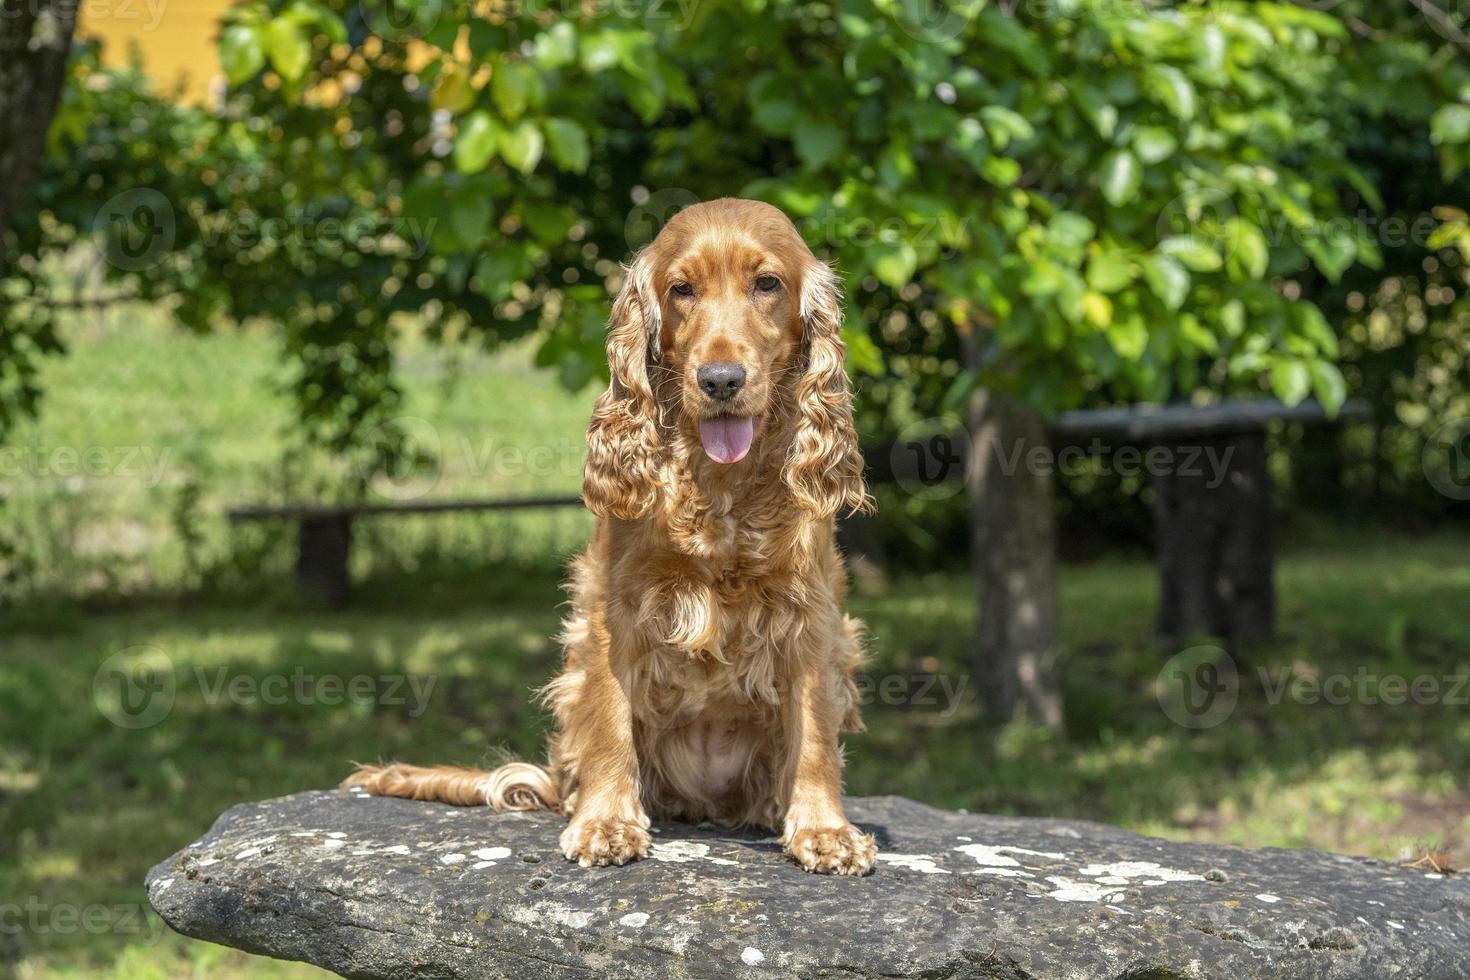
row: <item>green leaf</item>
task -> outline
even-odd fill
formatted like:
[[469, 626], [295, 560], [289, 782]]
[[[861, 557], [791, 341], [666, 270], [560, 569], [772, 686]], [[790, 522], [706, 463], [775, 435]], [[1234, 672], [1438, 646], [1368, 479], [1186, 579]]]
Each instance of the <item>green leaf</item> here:
[[514, 244], [507, 244], [490, 250], [480, 257], [475, 267], [478, 292], [494, 302], [510, 297], [512, 286], [529, 278], [535, 269], [524, 248]]
[[1178, 141], [1171, 131], [1162, 127], [1154, 126], [1143, 126], [1136, 130], [1133, 141], [1134, 151], [1143, 163], [1149, 165], [1156, 165], [1171, 157], [1178, 150]]
[[475, 61], [494, 62], [497, 57], [512, 46], [510, 33], [503, 25], [493, 24], [481, 19], [473, 19], [469, 25], [468, 39], [470, 53]]
[[481, 110], [470, 114], [461, 121], [453, 152], [454, 161], [457, 168], [464, 173], [477, 173], [484, 169], [494, 156], [502, 130], [497, 121], [487, 111]]
[[985, 58], [985, 47], [992, 47], [1008, 53], [1034, 76], [1045, 76], [1050, 72], [1051, 66], [1046, 50], [1036, 35], [1022, 27], [1015, 18], [991, 6], [982, 10], [974, 22], [974, 29], [981, 43], [977, 52], [981, 59]]
[[1084, 215], [1069, 211], [1059, 211], [1049, 221], [1047, 227], [1050, 244], [1064, 255], [1075, 256], [1074, 261], [1080, 261], [1084, 247], [1095, 237], [1097, 230], [1096, 225]]
[[1223, 231], [1231, 278], [1237, 281], [1263, 278], [1268, 270], [1270, 256], [1268, 243], [1263, 232], [1254, 224], [1240, 217], [1233, 217], [1226, 224]]
[[1309, 368], [1311, 375], [1312, 390], [1317, 400], [1323, 404], [1329, 413], [1335, 416], [1346, 400], [1347, 391], [1346, 383], [1340, 370], [1334, 365], [1325, 361], [1317, 360], [1310, 363]]
[[1279, 399], [1288, 406], [1297, 405], [1307, 397], [1311, 389], [1311, 377], [1308, 367], [1300, 360], [1293, 358], [1279, 358], [1272, 362], [1270, 369], [1270, 382], [1272, 390]]
[[1141, 185], [1142, 171], [1139, 163], [1132, 153], [1125, 150], [1118, 150], [1108, 155], [1103, 162], [1100, 177], [1101, 188], [1104, 198], [1116, 208], [1132, 201]]
[[577, 37], [575, 29], [569, 20], [557, 20], [551, 27], [537, 36], [534, 45], [534, 57], [542, 67], [551, 70], [557, 69], [573, 63], [577, 55]]
[[491, 78], [492, 97], [503, 118], [508, 122], [512, 123], [519, 119], [529, 107], [541, 104], [545, 98], [544, 84], [538, 72], [531, 66], [522, 62], [502, 62], [496, 65]]
[[449, 228], [462, 248], [468, 250], [477, 248], [489, 233], [493, 212], [490, 200], [487, 196], [467, 188], [461, 188], [449, 202], [448, 213]]
[[1002, 106], [992, 105], [981, 108], [979, 114], [991, 142], [998, 149], [1003, 150], [1014, 140], [1024, 141], [1034, 138], [1035, 132], [1029, 121], [1013, 110]]
[[1358, 256], [1357, 243], [1351, 232], [1336, 222], [1319, 225], [1318, 233], [1305, 240], [1302, 246], [1321, 272], [1331, 281], [1337, 283]]
[[270, 22], [266, 29], [265, 40], [271, 65], [284, 78], [289, 81], [299, 80], [305, 72], [310, 60], [311, 48], [310, 41], [301, 28], [290, 20], [278, 18]]
[[1193, 120], [1196, 110], [1196, 93], [1193, 85], [1179, 69], [1168, 65], [1152, 65], [1145, 74], [1145, 83], [1150, 93], [1174, 116], [1185, 121]]
[[581, 62], [583, 70], [589, 74], [596, 74], [617, 66], [621, 58], [621, 49], [615, 32], [604, 30], [584, 35], [581, 40]]
[[1089, 261], [1086, 276], [1089, 287], [1103, 293], [1114, 293], [1125, 288], [1134, 281], [1136, 272], [1132, 262], [1126, 255], [1116, 251], [1104, 250], [1094, 254]]
[[548, 245], [558, 245], [564, 242], [570, 230], [577, 222], [577, 213], [568, 207], [549, 204], [526, 203], [522, 205], [521, 216], [527, 227], [539, 241]]
[[1097, 87], [1082, 81], [1072, 87], [1072, 98], [1082, 115], [1103, 140], [1111, 141], [1117, 128], [1118, 116], [1118, 109], [1108, 101], [1106, 93]]
[[846, 133], [834, 123], [809, 118], [793, 132], [792, 136], [797, 154], [808, 168], [817, 169], [837, 158], [846, 149]]
[[232, 85], [238, 85], [254, 77], [264, 65], [266, 56], [261, 43], [261, 38], [255, 27], [236, 23], [225, 28], [220, 38], [220, 59], [227, 78]]
[[1121, 358], [1128, 361], [1136, 361], [1140, 359], [1147, 347], [1148, 339], [1148, 330], [1141, 317], [1135, 314], [1125, 317], [1115, 318], [1108, 326], [1106, 331], [1109, 343]]
[[1196, 272], [1210, 272], [1218, 270], [1223, 266], [1223, 261], [1218, 253], [1207, 243], [1193, 236], [1173, 236], [1158, 243], [1160, 251], [1178, 260], [1189, 269]]
[[1161, 254], [1153, 254], [1144, 257], [1142, 261], [1144, 276], [1150, 288], [1169, 310], [1176, 311], [1182, 307], [1188, 293], [1190, 282], [1189, 272], [1177, 261], [1169, 256]]
[[1431, 140], [1437, 145], [1455, 145], [1470, 142], [1470, 105], [1450, 104], [1443, 107], [1433, 115], [1431, 125]]
[[1296, 333], [1309, 341], [1317, 351], [1328, 358], [1337, 358], [1339, 351], [1339, 345], [1337, 337], [1321, 310], [1313, 302], [1301, 301], [1291, 305], [1289, 312], [1290, 321]]
[[850, 318], [844, 323], [841, 333], [847, 348], [847, 366], [850, 371], [876, 375], [881, 375], [885, 368], [883, 355], [879, 347], [873, 342], [865, 326], [856, 318]]
[[899, 289], [908, 284], [912, 279], [917, 266], [917, 252], [905, 242], [892, 245], [879, 243], [870, 249], [872, 270], [875, 277], [881, 282], [894, 289]]
[[568, 119], [552, 118], [545, 122], [545, 133], [548, 149], [552, 159], [564, 170], [580, 173], [585, 171], [590, 161], [590, 148], [587, 134], [580, 124]]
[[1013, 187], [1020, 178], [1020, 160], [1012, 160], [1008, 157], [988, 157], [980, 163], [980, 175], [996, 187]]
[[544, 136], [533, 121], [525, 120], [516, 126], [501, 132], [499, 140], [499, 147], [501, 155], [508, 164], [523, 174], [527, 174], [534, 170], [541, 158], [544, 146]]

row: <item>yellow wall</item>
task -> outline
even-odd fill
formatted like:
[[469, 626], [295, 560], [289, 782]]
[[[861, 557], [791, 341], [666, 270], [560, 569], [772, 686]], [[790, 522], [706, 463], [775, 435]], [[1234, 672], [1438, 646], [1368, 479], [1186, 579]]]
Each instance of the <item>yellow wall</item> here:
[[102, 39], [105, 62], [121, 65], [129, 59], [129, 44], [136, 43], [148, 72], [157, 83], [159, 91], [170, 91], [180, 80], [184, 81], [186, 98], [203, 103], [208, 97], [212, 80], [221, 76], [217, 51], [218, 21], [232, 0], [81, 0], [81, 35]]

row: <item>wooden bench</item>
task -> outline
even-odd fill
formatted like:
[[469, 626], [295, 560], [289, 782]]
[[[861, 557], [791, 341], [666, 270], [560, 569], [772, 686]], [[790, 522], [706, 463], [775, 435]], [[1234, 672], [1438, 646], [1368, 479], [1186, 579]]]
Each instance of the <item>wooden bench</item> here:
[[[1207, 405], [1133, 406], [1061, 413], [1048, 420], [1048, 446], [1002, 447], [1001, 452], [1019, 454], [996, 462], [1004, 466], [1034, 465], [1028, 454], [1038, 449], [1053, 473], [1070, 450], [1081, 456], [1134, 450], [1136, 472], [1148, 474], [1155, 495], [1154, 512], [1161, 591], [1158, 630], [1167, 643], [1202, 635], [1215, 636], [1237, 644], [1251, 644], [1273, 635], [1275, 623], [1274, 518], [1266, 441], [1267, 430], [1276, 423], [1322, 426], [1366, 418], [1366, 404], [1351, 401], [1332, 417], [1317, 403], [1289, 407], [1273, 399], [1240, 399]], [[896, 482], [922, 493], [957, 494], [969, 468], [970, 438], [962, 431], [928, 426], [921, 437], [868, 453], [870, 482]], [[1154, 465], [1147, 460], [1150, 450], [1159, 454]]]
[[[1158, 629], [1165, 641], [1176, 642], [1202, 635], [1218, 637], [1236, 645], [1251, 645], [1274, 635], [1276, 618], [1274, 512], [1266, 435], [1275, 422], [1317, 427], [1368, 417], [1366, 404], [1349, 401], [1335, 417], [1313, 402], [1289, 407], [1275, 400], [1228, 400], [1206, 406], [1175, 405], [1075, 411], [1056, 416], [1048, 426], [1057, 442], [1097, 439], [1160, 450], [1173, 464], [1149, 474], [1155, 497], [1153, 508], [1161, 595]], [[1208, 459], [1221, 465], [1198, 465]], [[1197, 465], [1184, 465], [1194, 455]]]
[[[1163, 449], [1172, 461], [1194, 455], [1221, 462], [1224, 467], [1180, 466], [1149, 473], [1155, 496], [1154, 512], [1161, 591], [1160, 634], [1170, 641], [1206, 634], [1244, 645], [1272, 636], [1275, 624], [1275, 532], [1265, 433], [1274, 422], [1318, 426], [1367, 417], [1365, 404], [1350, 401], [1335, 418], [1313, 402], [1290, 407], [1273, 400], [1229, 400], [1207, 406], [1136, 406], [1062, 413], [1048, 422], [1055, 459], [1062, 447], [1093, 439], [1106, 439], [1111, 452], [1125, 446]], [[353, 520], [362, 517], [582, 506], [580, 496], [531, 498], [363, 503], [344, 505], [272, 505], [239, 507], [228, 512], [231, 522], [282, 520], [298, 522], [299, 538], [295, 575], [304, 595], [338, 608], [350, 597], [349, 555]], [[967, 440], [962, 433], [946, 434], [942, 451], [931, 444], [864, 445], [870, 484], [958, 482], [967, 471]], [[880, 538], [868, 518], [841, 521], [839, 537], [845, 550], [881, 561]]]
[[520, 510], [542, 508], [582, 506], [580, 495], [531, 498], [394, 502], [369, 502], [340, 505], [266, 505], [238, 507], [227, 512], [230, 521], [236, 523], [271, 520], [295, 521], [298, 526], [298, 552], [295, 569], [298, 586], [307, 597], [335, 608], [345, 604], [351, 593], [349, 562], [353, 521], [361, 517]]

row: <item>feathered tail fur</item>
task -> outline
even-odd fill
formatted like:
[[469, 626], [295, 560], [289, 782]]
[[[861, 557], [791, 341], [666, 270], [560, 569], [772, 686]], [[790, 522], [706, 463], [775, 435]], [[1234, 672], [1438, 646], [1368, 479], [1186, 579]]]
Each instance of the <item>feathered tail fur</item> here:
[[344, 788], [361, 787], [371, 794], [445, 803], [461, 806], [486, 806], [497, 812], [549, 809], [560, 810], [561, 796], [556, 780], [546, 768], [525, 762], [511, 762], [491, 770], [478, 770], [449, 766], [422, 767], [398, 763], [383, 765], [362, 765], [340, 785]]

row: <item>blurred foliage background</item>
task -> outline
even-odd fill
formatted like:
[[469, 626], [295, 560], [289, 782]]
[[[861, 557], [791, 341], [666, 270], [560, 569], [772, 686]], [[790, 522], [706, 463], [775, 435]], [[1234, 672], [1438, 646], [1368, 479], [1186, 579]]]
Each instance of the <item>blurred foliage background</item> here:
[[[1003, 392], [1037, 411], [1254, 395], [1367, 403], [1368, 420], [1333, 429], [1271, 433], [1283, 533], [1282, 638], [1258, 663], [1299, 679], [1340, 671], [1453, 674], [1470, 666], [1464, 494], [1445, 491], [1444, 469], [1470, 460], [1470, 44], [1463, 12], [1416, 0], [1329, 3], [1093, 0], [703, 0], [682, 4], [272, 0], [231, 5], [208, 43], [223, 80], [205, 103], [156, 86], [139, 62], [77, 44], [38, 178], [3, 237], [0, 319], [0, 896], [113, 911], [102, 932], [0, 925], [0, 967], [26, 975], [221, 976], [292, 972], [124, 924], [148, 864], [199, 831], [225, 803], [332, 783], [349, 755], [483, 762], [500, 746], [535, 757], [544, 723], [526, 694], [553, 670], [558, 568], [591, 528], [575, 511], [359, 521], [353, 557], [362, 597], [345, 616], [304, 609], [290, 590], [291, 527], [225, 523], [228, 506], [269, 501], [405, 500], [576, 493], [586, 416], [602, 379], [605, 308], [623, 262], [683, 205], [730, 194], [775, 202], [846, 281], [848, 349], [864, 438], [880, 444], [927, 420], [959, 422], [975, 389]], [[1314, 709], [1247, 690], [1230, 725], [1195, 733], [1170, 725], [1157, 706], [1148, 482], [1098, 462], [1059, 481], [1065, 734], [990, 723], [970, 689], [939, 705], [871, 704], [869, 733], [851, 744], [851, 791], [904, 793], [941, 805], [1098, 818], [1177, 837], [1343, 849], [1392, 858], [1470, 838], [1470, 724], [1454, 705]], [[974, 627], [964, 497], [881, 487], [879, 525], [888, 579], [865, 578], [857, 609], [873, 625], [874, 674], [969, 681]], [[437, 677], [441, 685], [421, 718], [389, 705], [213, 704], [195, 683], [155, 727], [123, 730], [98, 709], [94, 677], [115, 656], [169, 662], [181, 677], [388, 674]]]
[[[599, 380], [608, 280], [679, 206], [726, 193], [765, 198], [783, 207], [849, 284], [849, 341], [865, 436], [880, 442], [922, 419], [958, 418], [975, 385], [1010, 392], [1039, 410], [1262, 392], [1338, 405], [1348, 391], [1372, 403], [1371, 425], [1311, 437], [1282, 433], [1281, 473], [1290, 501], [1412, 524], [1465, 510], [1424, 481], [1422, 453], [1437, 432], [1465, 417], [1466, 157], [1470, 128], [1464, 36], [1409, 4], [1131, 3], [1048, 0], [1043, 4], [719, 3], [580, 10], [433, 0], [333, 5], [298, 0], [231, 6], [217, 40], [226, 87], [208, 111], [153, 92], [137, 70], [102, 68], [93, 47], [75, 57], [44, 173], [16, 227], [4, 286], [6, 355], [0, 421], [30, 413], [40, 396], [34, 364], [66, 346], [55, 325], [79, 304], [135, 297], [195, 331], [266, 322], [278, 332], [278, 384], [291, 393], [290, 452], [320, 452], [315, 497], [361, 498], [377, 477], [417, 465], [395, 354], [410, 337], [462, 339], [488, 350], [525, 339], [573, 392]], [[1064, 536], [1083, 549], [1146, 535], [1147, 487], [1102, 472], [1074, 474], [1064, 487]], [[943, 561], [964, 507], [901, 495], [883, 501], [889, 552], [919, 562]]]

